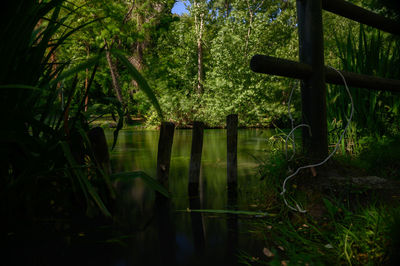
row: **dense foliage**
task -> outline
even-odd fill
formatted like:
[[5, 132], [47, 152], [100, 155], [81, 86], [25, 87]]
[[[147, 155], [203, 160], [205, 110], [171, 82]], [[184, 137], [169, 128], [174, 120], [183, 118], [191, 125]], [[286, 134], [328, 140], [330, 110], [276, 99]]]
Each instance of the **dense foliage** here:
[[[32, 1], [14, 0], [2, 8], [0, 83], [0, 105], [3, 120], [0, 126], [1, 139], [0, 162], [0, 210], [5, 218], [7, 235], [12, 236], [19, 227], [30, 233], [32, 224], [43, 221], [56, 223], [64, 219], [95, 217], [112, 217], [116, 195], [111, 179], [130, 179], [140, 177], [153, 189], [168, 197], [168, 191], [144, 172], [113, 173], [95, 153], [95, 142], [91, 139], [92, 121], [109, 114], [115, 120], [114, 145], [124, 122], [133, 124], [136, 118], [143, 118], [148, 125], [159, 125], [160, 120], [169, 120], [182, 127], [190, 126], [194, 120], [202, 120], [210, 127], [223, 127], [226, 114], [239, 113], [241, 127], [289, 127], [287, 105], [291, 87], [299, 88], [297, 81], [253, 73], [249, 68], [249, 61], [254, 54], [264, 54], [297, 61], [298, 45], [295, 0], [185, 0], [189, 12], [178, 16], [170, 12], [176, 0], [74, 0], [40, 0]], [[384, 249], [390, 245], [387, 239], [390, 226], [398, 224], [398, 210], [392, 215], [381, 215], [387, 207], [374, 206], [353, 211], [352, 206], [343, 206], [342, 199], [327, 200], [321, 195], [316, 201], [322, 202], [329, 215], [325, 221], [314, 221], [312, 216], [293, 224], [279, 197], [280, 178], [285, 177], [287, 162], [278, 151], [262, 167], [262, 181], [266, 187], [256, 187], [260, 202], [268, 200], [282, 210], [277, 221], [280, 229], [268, 234], [280, 250], [273, 263], [286, 258], [298, 259], [304, 262], [325, 261], [326, 257], [337, 258], [337, 263], [382, 263], [387, 259]], [[356, 112], [348, 134], [342, 143], [342, 152], [359, 153], [359, 166], [370, 173], [394, 179], [399, 177], [398, 154], [400, 122], [399, 97], [392, 93], [351, 88]], [[397, 79], [400, 75], [400, 39], [324, 12], [325, 63], [339, 69]], [[342, 86], [328, 86], [327, 100], [330, 143], [337, 141], [350, 109], [349, 100]], [[389, 1], [354, 0], [353, 2], [395, 19], [399, 19], [399, 7]], [[296, 88], [290, 109], [297, 123], [300, 119], [300, 96]], [[371, 248], [377, 253], [372, 256], [365, 256]], [[328, 251], [316, 254], [311, 249]], [[292, 237], [296, 243], [286, 242]], [[318, 227], [325, 230], [320, 234]]]
[[[144, 74], [150, 85], [156, 92], [167, 119], [175, 122], [179, 125], [186, 126], [194, 120], [202, 120], [210, 126], [222, 126], [226, 115], [230, 113], [239, 113], [242, 126], [266, 126], [287, 121], [285, 114], [289, 80], [263, 75], [253, 74], [249, 68], [249, 62], [253, 54], [260, 53], [292, 59], [297, 58], [297, 29], [294, 3], [287, 1], [194, 1], [188, 2], [188, 13], [181, 16], [174, 15], [170, 12], [174, 1], [114, 1], [110, 3], [98, 0], [87, 3], [83, 1], [74, 2], [73, 6], [79, 7], [70, 22], [75, 26], [94, 18], [105, 18], [86, 27], [78, 34], [73, 36], [57, 55], [62, 60], [83, 60], [104, 47], [115, 47], [125, 50], [134, 66]], [[88, 92], [88, 101], [94, 103], [115, 94], [129, 116], [146, 118], [149, 124], [157, 124], [158, 118], [143, 97], [143, 93], [126, 73], [126, 69], [110, 59], [107, 64], [100, 64], [94, 83], [94, 89]], [[98, 112], [109, 112], [110, 108], [104, 110], [99, 107]], [[80, 75], [90, 76], [88, 72]]]
[[[2, 56], [0, 83], [1, 91], [1, 112], [5, 114], [1, 128], [1, 203], [0, 208], [8, 225], [5, 230], [11, 230], [16, 226], [40, 219], [55, 219], [81, 215], [96, 216], [101, 213], [104, 217], [111, 217], [110, 204], [115, 198], [115, 191], [111, 184], [111, 171], [95, 154], [97, 145], [93, 140], [90, 122], [91, 116], [98, 111], [94, 105], [86, 101], [98, 69], [106, 57], [111, 60], [117, 60], [146, 95], [162, 118], [162, 114], [159, 105], [148, 84], [122, 51], [109, 48], [97, 47], [92, 56], [80, 57], [78, 44], [85, 43], [84, 37], [76, 46], [68, 45], [84, 27], [88, 33], [95, 29], [97, 24], [105, 18], [100, 16], [85, 16], [82, 21], [76, 20], [76, 16], [80, 16], [80, 12], [89, 12], [89, 5], [75, 6], [62, 0], [44, 1], [32, 1], [28, 6], [22, 1], [14, 1], [4, 12], [5, 23], [1, 34], [8, 37], [0, 45]], [[127, 107], [121, 102], [102, 96], [96, 100], [104, 109], [111, 108], [108, 112], [118, 112], [120, 117], [115, 136], [122, 125], [122, 116]], [[124, 174], [129, 176], [147, 178], [143, 173]], [[67, 50], [71, 57], [66, 57]]]
[[[225, 115], [238, 112], [241, 126], [288, 126], [287, 101], [292, 86], [299, 87], [297, 82], [288, 79], [253, 73], [249, 68], [249, 61], [254, 54], [264, 54], [293, 60], [297, 60], [298, 50], [296, 9], [294, 1], [240, 1], [236, 0], [222, 1], [184, 1], [188, 12], [181, 15], [170, 14], [174, 1], [116, 1], [110, 2], [97, 0], [89, 3], [77, 1], [73, 4], [79, 7], [72, 22], [78, 25], [94, 18], [105, 18], [84, 28], [63, 47], [58, 54], [59, 58], [66, 59], [82, 60], [104, 47], [115, 47], [125, 50], [131, 62], [145, 77], [156, 93], [167, 120], [171, 120], [179, 126], [188, 126], [195, 120], [201, 120], [211, 127], [224, 127]], [[341, 69], [387, 77], [398, 77], [399, 41], [396, 37], [365, 27], [327, 12], [323, 12], [326, 64]], [[100, 65], [94, 81], [94, 88], [88, 92], [88, 101], [95, 105], [92, 109], [97, 115], [116, 112], [111, 105], [98, 105], [99, 101], [104, 103], [115, 95], [124, 108], [128, 121], [133, 117], [144, 118], [149, 125], [158, 125], [159, 120], [156, 112], [145, 98], [143, 93], [120, 63], [110, 60]], [[356, 113], [349, 143], [343, 143], [343, 148], [352, 151], [357, 145], [355, 138], [373, 133], [379, 135], [396, 134], [398, 115], [397, 98], [388, 93], [373, 92], [362, 89], [352, 88], [352, 93], [356, 101]], [[348, 100], [342, 86], [328, 86], [328, 124], [333, 135], [332, 142], [336, 139], [336, 133], [343, 125], [349, 110]], [[396, 6], [367, 0], [353, 2], [396, 19]], [[291, 109], [297, 122], [300, 117], [299, 89], [295, 90]], [[371, 102], [370, 106], [362, 105], [366, 101]], [[80, 74], [89, 78], [88, 72]]]

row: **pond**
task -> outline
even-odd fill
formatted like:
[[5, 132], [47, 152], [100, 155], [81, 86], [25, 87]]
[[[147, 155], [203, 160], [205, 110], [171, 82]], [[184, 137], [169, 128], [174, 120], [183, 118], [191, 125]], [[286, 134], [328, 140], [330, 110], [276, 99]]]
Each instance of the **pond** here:
[[[188, 209], [235, 210], [257, 210], [255, 199], [249, 188], [255, 187], [259, 184], [258, 162], [263, 159], [270, 146], [268, 139], [276, 133], [272, 130], [256, 129], [238, 129], [238, 199], [228, 204], [226, 157], [226, 129], [205, 129], [204, 134], [203, 151], [200, 175], [200, 196], [196, 199], [188, 199], [188, 179], [192, 130], [175, 130], [169, 178], [169, 189], [172, 195], [170, 203], [161, 210], [155, 211], [153, 205], [155, 193], [145, 185], [141, 179], [121, 182], [117, 184], [120, 201], [117, 208], [117, 220], [124, 232], [130, 232], [129, 237], [126, 238], [124, 252], [120, 252], [118, 265], [161, 265], [165, 264], [182, 265], [232, 265], [238, 261], [237, 255], [244, 252], [255, 256], [262, 256], [263, 238], [248, 233], [251, 229], [250, 218], [229, 214], [187, 212]], [[142, 170], [152, 177], [156, 177], [156, 162], [159, 131], [125, 129], [120, 132], [116, 147], [111, 153], [111, 161], [113, 172]], [[106, 131], [107, 141], [112, 144], [112, 132]]]

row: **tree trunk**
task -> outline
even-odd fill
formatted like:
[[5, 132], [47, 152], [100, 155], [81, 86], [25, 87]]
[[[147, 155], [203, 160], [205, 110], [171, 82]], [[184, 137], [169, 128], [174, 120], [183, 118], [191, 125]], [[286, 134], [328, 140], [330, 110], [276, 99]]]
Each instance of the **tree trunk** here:
[[126, 117], [129, 123], [132, 120], [130, 116], [129, 111], [125, 102], [122, 95], [122, 91], [121, 88], [119, 84], [119, 75], [117, 69], [117, 68], [111, 57], [111, 54], [108, 49], [106, 52], [106, 56], [107, 62], [109, 67], [112, 80], [112, 84], [118, 100], [121, 104], [123, 108], [126, 112]]
[[197, 44], [198, 64], [198, 77], [197, 92], [198, 94], [202, 94], [203, 92], [203, 82], [204, 78], [203, 61], [203, 51], [202, 42], [202, 38], [201, 35], [198, 39]]
[[[203, 10], [197, 10], [195, 16], [195, 26], [197, 38], [197, 54], [198, 58], [197, 63], [197, 70], [198, 74], [197, 81], [197, 93], [202, 95], [203, 91], [204, 72], [203, 61], [203, 46], [202, 41], [203, 43], [204, 22], [204, 15]], [[200, 5], [199, 3], [195, 1], [194, 4], [195, 7], [199, 7]]]
[[226, 13], [226, 17], [228, 17], [230, 12], [230, 1], [229, 0], [225, 0], [225, 7]]
[[248, 55], [248, 46], [251, 35], [252, 27], [253, 27], [254, 15], [263, 4], [264, 2], [264, 0], [263, 0], [256, 6], [254, 6], [256, 2], [257, 1], [252, 0], [252, 3], [250, 3], [250, 0], [247, 0], [248, 9], [249, 17], [249, 25], [245, 42], [245, 48], [244, 52], [246, 59]]
[[112, 82], [113, 88], [116, 94], [117, 98], [122, 105], [123, 106], [125, 106], [125, 104], [122, 97], [122, 91], [118, 81], [119, 79], [119, 75], [117, 71], [116, 66], [113, 61], [111, 57], [111, 53], [108, 51], [106, 51], [106, 56], [107, 62], [109, 67], [112, 80]]

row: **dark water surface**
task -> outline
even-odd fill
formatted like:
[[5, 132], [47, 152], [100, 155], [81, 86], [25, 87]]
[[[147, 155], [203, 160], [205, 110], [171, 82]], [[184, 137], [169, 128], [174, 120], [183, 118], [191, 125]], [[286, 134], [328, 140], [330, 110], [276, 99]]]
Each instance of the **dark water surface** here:
[[[79, 216], [72, 220], [60, 220], [37, 221], [33, 227], [28, 222], [21, 232], [13, 232], [6, 228], [6, 242], [1, 265], [110, 265], [114, 266], [137, 265], [236, 265], [240, 259], [239, 254], [247, 254], [252, 257], [262, 257], [263, 236], [250, 233], [255, 219], [269, 219], [228, 214], [187, 212], [187, 209], [240, 210], [258, 210], [256, 193], [260, 177], [257, 173], [257, 158], [262, 159], [269, 148], [268, 138], [273, 135], [273, 131], [252, 129], [238, 130], [238, 198], [234, 199], [228, 197], [226, 178], [226, 130], [205, 130], [201, 172], [200, 194], [196, 197], [188, 197], [188, 178], [192, 130], [175, 130], [170, 171], [169, 187], [172, 197], [170, 201], [158, 201], [154, 192], [140, 179], [115, 182], [118, 195], [117, 203], [114, 207], [115, 215], [112, 221], [92, 221]], [[113, 173], [140, 170], [155, 178], [156, 173], [156, 162], [159, 131], [140, 131], [127, 128], [121, 131], [116, 147], [111, 153], [111, 161]], [[112, 142], [112, 131], [107, 129], [106, 134], [109, 146]], [[84, 198], [80, 208], [85, 206]]]
[[[172, 197], [170, 202], [160, 207], [154, 207], [154, 192], [145, 185], [142, 180], [126, 181], [116, 184], [121, 199], [118, 203], [117, 219], [124, 231], [132, 232], [124, 241], [127, 245], [114, 265], [234, 265], [238, 260], [238, 254], [245, 252], [253, 256], [262, 255], [262, 236], [251, 235], [251, 218], [228, 214], [200, 213], [188, 213], [186, 209], [232, 209], [247, 210], [253, 205], [254, 195], [248, 192], [251, 187], [257, 186], [259, 178], [257, 174], [257, 158], [262, 158], [268, 148], [268, 139], [274, 132], [266, 130], [248, 129], [238, 130], [238, 198], [229, 201], [227, 193], [226, 172], [226, 129], [211, 129], [204, 132], [204, 140], [201, 173], [201, 180], [199, 197], [189, 198], [187, 191], [192, 130], [175, 130], [172, 153], [169, 182], [169, 187]], [[142, 131], [126, 129], [120, 132], [117, 146], [111, 154], [112, 167], [114, 172], [141, 170], [155, 178], [158, 139], [159, 131]], [[113, 142], [111, 131], [106, 133], [109, 143]]]

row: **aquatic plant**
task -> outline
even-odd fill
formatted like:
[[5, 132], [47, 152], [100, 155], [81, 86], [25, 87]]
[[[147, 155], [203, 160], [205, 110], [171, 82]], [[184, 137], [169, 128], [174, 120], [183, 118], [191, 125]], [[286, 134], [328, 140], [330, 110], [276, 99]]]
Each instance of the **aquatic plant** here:
[[[1, 29], [0, 36], [5, 36], [0, 45], [1, 56], [0, 73], [1, 113], [5, 114], [1, 126], [1, 210], [10, 225], [16, 226], [15, 220], [22, 223], [41, 218], [70, 217], [72, 213], [96, 216], [99, 210], [104, 216], [112, 216], [108, 206], [116, 196], [109, 175], [97, 161], [92, 150], [92, 145], [87, 133], [90, 126], [88, 120], [90, 112], [85, 113], [85, 99], [92, 84], [98, 68], [104, 57], [104, 49], [98, 46], [94, 55], [83, 61], [77, 62], [72, 58], [66, 62], [57, 60], [57, 52], [71, 36], [90, 24], [96, 23], [103, 18], [96, 18], [79, 26], [71, 26], [70, 21], [73, 14], [82, 7], [67, 6], [63, 0], [41, 1], [27, 1], [19, 0], [6, 5], [3, 18], [6, 23]], [[146, 81], [121, 51], [113, 50], [111, 52], [127, 69], [131, 76], [146, 94], [161, 116], [162, 114], [157, 101]], [[114, 141], [114, 145], [119, 131], [122, 127], [123, 111], [120, 105], [111, 99], [106, 104], [113, 104], [120, 115]], [[79, 72], [92, 70], [84, 89], [79, 81]], [[146, 178], [149, 176], [139, 173], [125, 175]], [[153, 182], [151, 187], [167, 195]]]

